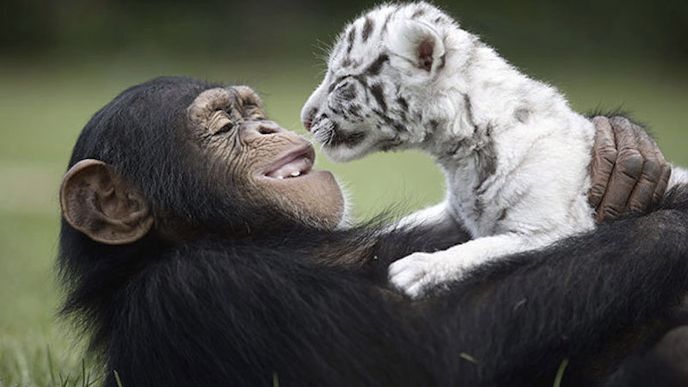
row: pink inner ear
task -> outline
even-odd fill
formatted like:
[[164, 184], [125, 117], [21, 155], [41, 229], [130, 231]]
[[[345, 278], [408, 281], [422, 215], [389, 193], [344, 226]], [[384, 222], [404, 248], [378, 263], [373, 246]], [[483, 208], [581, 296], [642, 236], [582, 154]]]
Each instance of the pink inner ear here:
[[418, 54], [420, 65], [420, 67], [429, 72], [431, 70], [433, 62], [433, 58], [434, 42], [430, 39], [426, 39], [421, 42], [418, 47]]

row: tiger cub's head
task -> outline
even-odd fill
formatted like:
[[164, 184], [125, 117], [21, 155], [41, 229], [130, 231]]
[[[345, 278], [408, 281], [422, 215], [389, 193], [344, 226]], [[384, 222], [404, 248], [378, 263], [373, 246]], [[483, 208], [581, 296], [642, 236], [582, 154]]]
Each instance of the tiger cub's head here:
[[303, 124], [322, 145], [325, 152], [334, 160], [345, 161], [361, 157], [370, 152], [416, 146], [423, 143], [435, 128], [454, 118], [456, 108], [443, 85], [467, 59], [467, 54], [473, 47], [475, 38], [460, 29], [452, 19], [434, 6], [422, 3], [383, 5], [365, 14], [345, 27], [329, 55], [327, 72], [322, 82], [309, 98], [300, 113]]

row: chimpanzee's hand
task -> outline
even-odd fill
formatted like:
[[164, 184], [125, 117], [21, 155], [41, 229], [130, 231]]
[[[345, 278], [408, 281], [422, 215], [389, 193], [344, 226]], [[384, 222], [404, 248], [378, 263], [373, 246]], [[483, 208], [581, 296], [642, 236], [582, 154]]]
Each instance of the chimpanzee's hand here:
[[617, 116], [610, 118], [599, 116], [593, 119], [596, 129], [596, 133], [591, 166], [592, 184], [589, 194], [589, 201], [596, 210], [596, 221], [600, 222], [613, 219], [627, 212], [643, 212], [663, 197], [672, 170], [656, 144], [642, 128], [623, 117]]

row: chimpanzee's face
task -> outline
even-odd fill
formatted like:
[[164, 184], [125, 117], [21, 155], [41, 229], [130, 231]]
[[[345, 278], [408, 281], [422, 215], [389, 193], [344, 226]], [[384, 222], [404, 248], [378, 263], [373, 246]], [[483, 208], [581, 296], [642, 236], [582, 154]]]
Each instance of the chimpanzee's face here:
[[[266, 119], [260, 99], [250, 88], [243, 86], [209, 89], [199, 94], [187, 110], [191, 141], [201, 151], [213, 177], [218, 179], [217, 184], [222, 190], [223, 182], [227, 185], [227, 191], [268, 209], [272, 208], [306, 223], [323, 227], [333, 227], [341, 223], [344, 215], [344, 199], [339, 186], [331, 173], [312, 169], [315, 155], [312, 145], [302, 137], [281, 127], [274, 122]], [[240, 192], [231, 191], [230, 187], [241, 187]]]
[[85, 127], [76, 146], [70, 168], [63, 180], [60, 193], [63, 216], [69, 225], [100, 244], [121, 245], [136, 242], [153, 231], [167, 241], [179, 241], [209, 232], [232, 236], [244, 232], [268, 232], [282, 226], [307, 225], [323, 228], [333, 228], [342, 223], [344, 215], [344, 199], [338, 184], [329, 172], [313, 170], [314, 152], [308, 141], [266, 119], [258, 96], [248, 87], [215, 87], [187, 79], [167, 77], [129, 88], [98, 112]]

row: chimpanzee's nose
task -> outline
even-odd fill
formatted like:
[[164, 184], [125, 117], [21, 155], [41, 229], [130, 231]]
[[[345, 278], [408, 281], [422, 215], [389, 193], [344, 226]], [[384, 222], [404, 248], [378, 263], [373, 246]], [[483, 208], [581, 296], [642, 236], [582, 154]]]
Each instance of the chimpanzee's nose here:
[[257, 124], [256, 130], [261, 134], [263, 135], [267, 135], [277, 133], [283, 130], [279, 125], [274, 122], [270, 121], [261, 121], [257, 123]]
[[281, 128], [278, 124], [272, 121], [264, 120], [266, 121], [256, 121], [245, 123], [242, 128], [242, 137], [245, 138], [250, 137], [254, 137], [279, 133], [285, 131], [285, 129]]

